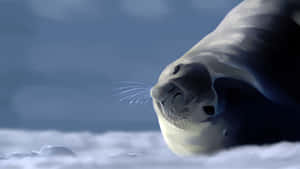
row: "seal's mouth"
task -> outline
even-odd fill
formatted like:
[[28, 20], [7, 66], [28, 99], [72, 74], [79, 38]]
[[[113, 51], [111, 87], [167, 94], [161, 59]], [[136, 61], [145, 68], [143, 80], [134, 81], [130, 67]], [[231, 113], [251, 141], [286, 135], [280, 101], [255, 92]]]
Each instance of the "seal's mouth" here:
[[[193, 122], [193, 113], [196, 113], [190, 108], [190, 104], [198, 104], [194, 101], [198, 100], [196, 98], [192, 100], [189, 104], [181, 105], [177, 105], [173, 103], [179, 102], [177, 101], [182, 98], [179, 98], [184, 96], [180, 93], [178, 92], [173, 95], [168, 97], [163, 101], [158, 101], [154, 99], [154, 103], [159, 110], [158, 114], [159, 113], [161, 114], [163, 118], [176, 126], [183, 129], [187, 127], [187, 124]], [[205, 113], [206, 115], [204, 119], [197, 121], [197, 123], [205, 123], [210, 122], [213, 120], [214, 116], [216, 113], [215, 107], [212, 105], [203, 105], [201, 111]]]
[[190, 111], [188, 107], [188, 105], [185, 101], [185, 99], [183, 91], [182, 91], [176, 87], [173, 87], [173, 88], [169, 90], [167, 95], [164, 99], [160, 101], [156, 101], [164, 118], [173, 122], [175, 121], [179, 121], [183, 119], [188, 119], [190, 115]]
[[203, 123], [212, 121], [214, 116], [216, 113], [215, 106], [211, 104], [211, 96], [203, 92], [201, 95], [195, 95], [193, 91], [187, 90], [180, 85], [175, 82], [169, 82], [170, 83], [165, 83], [164, 85], [156, 87], [152, 89], [151, 94], [154, 103], [158, 109], [157, 113], [159, 113], [163, 118], [176, 126], [180, 128], [186, 128], [186, 124], [191, 123]]

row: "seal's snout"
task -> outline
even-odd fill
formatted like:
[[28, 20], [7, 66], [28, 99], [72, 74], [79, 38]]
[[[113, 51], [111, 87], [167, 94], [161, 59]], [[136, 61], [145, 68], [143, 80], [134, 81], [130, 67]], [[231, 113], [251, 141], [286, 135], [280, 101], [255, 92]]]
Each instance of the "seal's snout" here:
[[180, 98], [180, 100], [184, 100], [186, 104], [196, 97], [197, 97], [199, 101], [208, 97], [208, 94], [211, 90], [212, 86], [212, 82], [211, 77], [207, 69], [203, 64], [199, 63], [188, 63], [182, 64], [172, 64], [163, 71], [162, 75], [159, 79], [158, 83], [151, 89], [151, 94], [152, 98], [159, 102], [163, 103], [166, 99], [177, 100]]
[[157, 84], [156, 86], [152, 87], [151, 92], [151, 94], [152, 98], [159, 102], [162, 102], [163, 103], [177, 88], [174, 84], [170, 83], [165, 83], [163, 84]]
[[211, 76], [206, 66], [200, 63], [191, 63], [183, 62], [185, 63], [176, 64], [174, 63], [168, 66], [162, 73], [157, 84], [151, 89], [151, 95], [158, 110], [164, 117], [172, 122], [178, 120], [191, 118], [196, 122], [205, 122], [216, 114], [215, 110], [216, 100], [216, 96], [212, 84]]

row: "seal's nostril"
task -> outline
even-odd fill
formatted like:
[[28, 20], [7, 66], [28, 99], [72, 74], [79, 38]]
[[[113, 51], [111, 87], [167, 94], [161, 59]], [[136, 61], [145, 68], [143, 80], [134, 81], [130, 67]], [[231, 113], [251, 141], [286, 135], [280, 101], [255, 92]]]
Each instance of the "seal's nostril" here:
[[173, 75], [174, 75], [178, 73], [180, 69], [180, 65], [178, 65], [174, 68]]
[[214, 106], [209, 105], [207, 106], [203, 106], [203, 109], [206, 114], [211, 116], [215, 114], [215, 110]]

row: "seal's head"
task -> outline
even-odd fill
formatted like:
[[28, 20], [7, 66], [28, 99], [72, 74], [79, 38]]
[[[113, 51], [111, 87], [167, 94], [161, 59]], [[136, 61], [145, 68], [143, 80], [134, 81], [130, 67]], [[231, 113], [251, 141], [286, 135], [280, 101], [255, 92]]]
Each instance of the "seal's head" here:
[[[299, 61], [299, 54], [298, 43], [300, 34], [299, 24], [295, 22], [293, 11], [298, 13], [300, 5], [298, 1], [275, 0], [271, 2], [259, 0], [245, 0], [228, 14], [216, 29], [205, 37], [179, 59], [169, 65], [161, 74], [157, 83], [151, 90], [151, 94], [163, 136], [170, 149], [179, 155], [208, 153], [237, 145], [268, 143], [278, 140], [298, 140], [298, 135], [293, 133], [294, 129], [287, 124], [282, 125], [281, 121], [283, 117], [281, 112], [289, 112], [289, 119], [283, 121], [291, 121], [298, 118], [298, 108], [300, 97], [298, 90], [299, 85], [297, 81], [290, 82], [291, 77], [295, 77], [300, 73], [297, 65]], [[278, 113], [278, 117], [274, 117]]]
[[190, 63], [186, 61], [175, 61], [175, 62], [166, 67], [164, 71], [162, 72], [156, 85], [152, 88], [151, 93], [153, 100], [154, 106], [157, 113], [169, 123], [180, 129], [187, 129], [191, 128], [195, 124], [204, 123], [209, 121], [216, 115], [216, 111], [217, 97], [212, 85], [212, 79], [208, 70], [206, 66], [200, 63]]
[[162, 133], [166, 142], [171, 150], [177, 154], [182, 155], [188, 155], [206, 152], [212, 152], [224, 146], [224, 137], [222, 133], [224, 129], [222, 121], [218, 121], [217, 96], [213, 86], [213, 79], [209, 69], [206, 65], [200, 62], [191, 62], [187, 59], [181, 58], [167, 66], [161, 74], [157, 83], [151, 90], [151, 95], [153, 99], [154, 108], [157, 113], [157, 115]]

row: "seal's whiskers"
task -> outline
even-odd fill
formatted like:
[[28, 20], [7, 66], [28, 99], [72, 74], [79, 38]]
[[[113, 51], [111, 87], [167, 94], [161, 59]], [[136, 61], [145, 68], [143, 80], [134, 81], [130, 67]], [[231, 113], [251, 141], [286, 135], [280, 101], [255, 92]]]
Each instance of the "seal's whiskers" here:
[[129, 103], [130, 104], [145, 104], [149, 102], [150, 99], [151, 101], [150, 91], [152, 86], [150, 87], [144, 83], [140, 82], [127, 81], [123, 81], [121, 82], [122, 86], [115, 89], [115, 90], [117, 93], [116, 95], [120, 97], [120, 101], [125, 101]]

